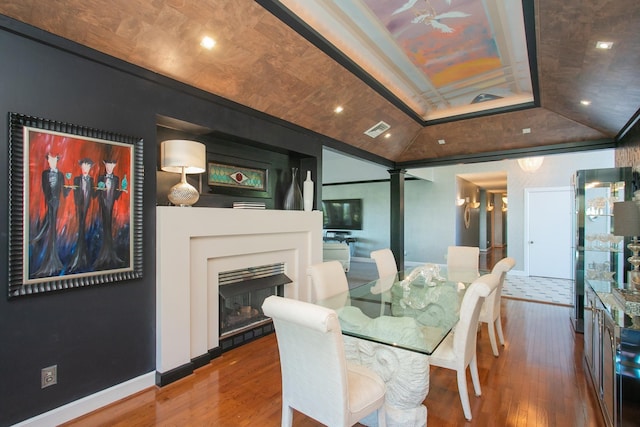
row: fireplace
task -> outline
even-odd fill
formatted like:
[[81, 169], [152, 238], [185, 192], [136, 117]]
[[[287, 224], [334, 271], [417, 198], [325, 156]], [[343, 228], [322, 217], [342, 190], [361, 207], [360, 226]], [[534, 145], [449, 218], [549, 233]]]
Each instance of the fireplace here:
[[232, 349], [272, 331], [271, 319], [264, 315], [262, 311], [262, 304], [266, 298], [272, 295], [284, 296], [284, 285], [293, 282], [290, 278], [286, 276], [284, 263], [278, 263], [227, 271], [219, 273], [219, 345], [222, 352]]
[[[311, 296], [311, 284], [307, 272], [308, 266], [322, 261], [322, 212], [192, 207], [188, 208], [157, 206], [156, 211], [156, 310], [157, 316], [156, 333], [156, 384], [164, 385], [190, 374], [198, 367], [202, 366], [221, 353], [227, 339], [235, 341], [257, 337], [273, 326], [268, 322], [254, 328], [250, 324], [239, 326], [235, 334], [220, 336], [220, 308], [225, 307], [227, 299], [234, 300], [235, 296], [220, 297], [220, 287], [224, 286], [225, 272], [277, 264], [282, 266], [282, 272], [289, 280], [274, 291], [286, 297], [309, 301]], [[253, 310], [258, 304], [245, 304], [239, 296], [238, 308], [251, 305]], [[260, 300], [263, 296], [254, 294], [251, 298]]]

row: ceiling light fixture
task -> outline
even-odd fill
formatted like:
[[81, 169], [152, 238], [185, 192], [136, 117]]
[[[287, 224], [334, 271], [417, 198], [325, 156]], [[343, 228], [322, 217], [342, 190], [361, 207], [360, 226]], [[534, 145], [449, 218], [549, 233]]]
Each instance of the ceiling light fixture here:
[[597, 41], [596, 44], [596, 48], [604, 50], [611, 49], [613, 45], [613, 42], [607, 41]]
[[532, 157], [517, 159], [518, 164], [523, 171], [528, 172], [534, 172], [538, 170], [541, 166], [544, 160], [544, 156], [539, 156], [537, 157]]
[[389, 138], [393, 135], [390, 133], [386, 133], [384, 137], [387, 138]]
[[438, 142], [438, 144], [443, 145], [447, 142], [443, 139], [439, 139]]
[[334, 112], [339, 114], [339, 113], [343, 112], [344, 108], [341, 106], [337, 106], [334, 110]]
[[207, 36], [203, 37], [200, 43], [200, 46], [210, 50], [215, 46], [216, 42], [210, 37]]

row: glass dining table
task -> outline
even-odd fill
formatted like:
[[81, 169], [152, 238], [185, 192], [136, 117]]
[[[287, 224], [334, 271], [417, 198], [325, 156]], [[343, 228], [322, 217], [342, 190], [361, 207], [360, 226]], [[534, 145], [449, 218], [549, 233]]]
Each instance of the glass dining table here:
[[[448, 269], [444, 266], [430, 263], [398, 272], [393, 276], [383, 277], [365, 284], [352, 287], [346, 292], [315, 303], [336, 310], [344, 338], [346, 356], [350, 362], [370, 367], [382, 377], [387, 386], [385, 406], [388, 426], [401, 425], [426, 425], [426, 408], [422, 403], [428, 394], [429, 384], [429, 369], [428, 356], [434, 352], [452, 330], [459, 319], [459, 308], [466, 289], [484, 271], [460, 269]], [[365, 425], [377, 425], [374, 417], [360, 421]]]

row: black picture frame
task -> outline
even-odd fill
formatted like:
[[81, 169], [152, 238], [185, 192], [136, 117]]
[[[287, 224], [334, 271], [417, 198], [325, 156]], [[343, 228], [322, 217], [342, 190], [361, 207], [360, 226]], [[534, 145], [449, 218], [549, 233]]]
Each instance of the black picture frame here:
[[143, 274], [142, 250], [143, 200], [143, 139], [12, 112], [9, 116], [9, 247], [8, 298], [141, 278]]
[[[269, 164], [262, 162], [230, 156], [215, 154], [214, 159], [208, 161], [207, 172], [207, 182], [210, 194], [218, 194], [244, 197], [259, 198], [272, 198], [272, 188], [271, 177], [269, 171]], [[218, 166], [228, 171], [226, 172], [235, 172], [250, 176], [255, 175], [260, 176], [262, 181], [261, 185], [249, 186], [242, 183], [229, 179], [223, 180], [212, 176], [212, 168]]]

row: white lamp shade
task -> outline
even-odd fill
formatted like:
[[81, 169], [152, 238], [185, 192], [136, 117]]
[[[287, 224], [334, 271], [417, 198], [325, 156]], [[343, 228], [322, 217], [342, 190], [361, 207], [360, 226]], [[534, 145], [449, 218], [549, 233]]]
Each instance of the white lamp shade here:
[[617, 236], [625, 236], [629, 237], [634, 236], [640, 236], [640, 209], [634, 201], [625, 201], [623, 202], [617, 202], [613, 204], [613, 221], [614, 227], [613, 234]]
[[540, 156], [541, 157], [531, 157], [518, 159], [517, 161], [521, 169], [526, 172], [533, 172], [539, 169], [543, 163], [544, 157]]
[[167, 140], [162, 142], [161, 147], [161, 169], [168, 172], [181, 173], [183, 167], [186, 174], [192, 174], [203, 173], [206, 169], [206, 149], [205, 145], [197, 141], [185, 140]]

